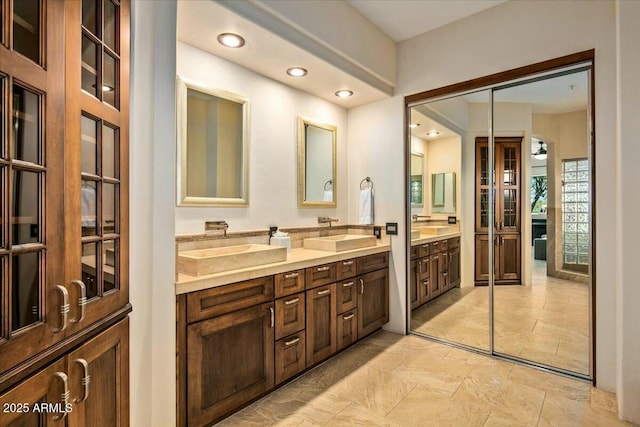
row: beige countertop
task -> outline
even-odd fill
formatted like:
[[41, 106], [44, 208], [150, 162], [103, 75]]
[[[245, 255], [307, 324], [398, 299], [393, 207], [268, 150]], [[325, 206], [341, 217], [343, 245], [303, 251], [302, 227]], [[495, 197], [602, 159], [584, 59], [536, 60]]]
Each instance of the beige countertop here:
[[[202, 276], [192, 276], [178, 273], [178, 279], [175, 285], [176, 295], [215, 287], [257, 278], [328, 263], [390, 251], [390, 244], [378, 242], [376, 246], [334, 253], [330, 252], [300, 248], [291, 250], [287, 255], [286, 261], [233, 270]], [[436, 236], [442, 238], [453, 235]]]
[[411, 240], [411, 246], [423, 244], [432, 242], [461, 236], [461, 232], [454, 232], [456, 233], [451, 233], [436, 235], [430, 235], [428, 236], [422, 235], [419, 238]]

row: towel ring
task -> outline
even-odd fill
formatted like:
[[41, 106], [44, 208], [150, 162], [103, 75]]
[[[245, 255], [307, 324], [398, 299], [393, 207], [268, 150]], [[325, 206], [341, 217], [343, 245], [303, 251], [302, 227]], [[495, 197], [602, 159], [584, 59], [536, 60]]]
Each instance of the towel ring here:
[[333, 190], [333, 180], [328, 180], [324, 185], [324, 191], [328, 191], [327, 185], [328, 187], [329, 185], [329, 189]]
[[369, 183], [371, 189], [373, 190], [374, 186], [373, 182], [370, 177], [365, 177], [360, 183], [360, 189], [362, 190], [364, 189], [363, 184]]

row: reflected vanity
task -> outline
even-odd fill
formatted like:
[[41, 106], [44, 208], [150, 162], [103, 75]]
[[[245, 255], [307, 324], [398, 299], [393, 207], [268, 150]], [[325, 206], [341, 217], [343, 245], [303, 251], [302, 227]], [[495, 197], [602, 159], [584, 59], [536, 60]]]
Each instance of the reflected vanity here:
[[298, 205], [302, 208], [312, 207], [317, 208], [331, 208], [337, 206], [336, 141], [336, 126], [316, 122], [303, 118], [298, 118]]
[[178, 151], [178, 163], [177, 206], [219, 206], [240, 207], [248, 205], [248, 156], [249, 102], [241, 96], [216, 88], [206, 87], [191, 81], [177, 77]]

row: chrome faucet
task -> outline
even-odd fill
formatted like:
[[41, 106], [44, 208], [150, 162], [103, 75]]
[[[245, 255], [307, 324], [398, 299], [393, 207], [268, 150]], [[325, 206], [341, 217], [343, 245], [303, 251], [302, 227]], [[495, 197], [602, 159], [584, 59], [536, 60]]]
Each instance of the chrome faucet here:
[[332, 222], [336, 222], [340, 221], [336, 218], [324, 217], [318, 217], [318, 224], [323, 224], [328, 223], [330, 228]]
[[422, 218], [427, 219], [431, 217], [427, 215], [421, 215], [413, 214], [412, 216], [412, 220], [416, 222], [417, 222], [419, 218]]
[[228, 226], [227, 222], [223, 220], [224, 221], [206, 221], [205, 224], [205, 232], [220, 230], [223, 230], [225, 238], [226, 236], [227, 230], [229, 226]]

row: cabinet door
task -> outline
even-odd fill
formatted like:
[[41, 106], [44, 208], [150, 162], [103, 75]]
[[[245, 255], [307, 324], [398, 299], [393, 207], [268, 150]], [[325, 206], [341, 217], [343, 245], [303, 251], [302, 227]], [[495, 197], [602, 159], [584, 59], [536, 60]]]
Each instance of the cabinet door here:
[[460, 282], [460, 250], [459, 246], [449, 249], [449, 265], [448, 269], [449, 277], [449, 289], [459, 286]]
[[341, 350], [358, 340], [357, 316], [357, 309], [355, 309], [337, 316], [337, 350]]
[[418, 289], [419, 277], [418, 264], [421, 260], [411, 260], [410, 269], [410, 303], [412, 310], [420, 305], [420, 301]]
[[430, 289], [429, 291], [431, 299], [437, 296], [442, 292], [441, 286], [440, 275], [440, 261], [441, 253], [430, 256], [430, 274], [429, 279]]
[[65, 192], [59, 196], [64, 198], [65, 210], [64, 227], [66, 245], [64, 282], [69, 289], [71, 304], [71, 317], [70, 332], [75, 332], [125, 306], [128, 300], [129, 245], [128, 241], [129, 193], [128, 189], [129, 173], [129, 57], [130, 9], [129, 0], [65, 1], [65, 24], [66, 74], [65, 141]]
[[389, 285], [388, 268], [358, 276], [360, 291], [358, 295], [357, 311], [358, 319], [358, 337], [362, 338], [378, 329], [388, 322], [389, 318]]
[[288, 297], [277, 299], [275, 302], [275, 339], [278, 340], [301, 330], [305, 328], [305, 293], [299, 293]]
[[305, 290], [305, 274], [304, 270], [297, 270], [284, 273], [276, 274], [274, 278], [275, 286], [275, 297], [278, 298], [300, 292]]
[[[69, 413], [38, 411], [37, 408], [44, 404], [61, 404], [57, 409], [63, 410], [65, 404], [72, 405], [66, 394], [66, 402], [62, 401], [61, 397], [68, 389], [69, 380], [65, 370], [64, 359], [60, 359], [45, 369], [34, 375], [6, 393], [0, 396], [0, 407], [1, 412], [0, 427], [16, 427], [57, 426], [64, 427], [66, 423], [64, 417]], [[75, 410], [75, 404], [68, 409]]]
[[306, 268], [306, 274], [305, 283], [306, 289], [311, 289], [319, 286], [326, 285], [332, 283], [336, 281], [336, 263], [331, 263], [329, 264], [321, 265], [313, 267]]
[[64, 30], [64, 3], [47, 1], [4, 1], [5, 8], [1, 17], [3, 24], [9, 24], [6, 32], [0, 31], [0, 79], [0, 385], [3, 373], [65, 337], [69, 307], [68, 289], [59, 285], [63, 283], [65, 250], [62, 232], [65, 214], [63, 201], [65, 161], [64, 150], [64, 40], [60, 35]]
[[295, 375], [303, 371], [306, 367], [305, 331], [304, 330], [280, 340], [275, 343], [275, 376], [276, 384], [280, 384]]
[[73, 411], [68, 414], [69, 426], [129, 426], [129, 322], [128, 318], [121, 321], [85, 344], [67, 356], [67, 370], [70, 380], [71, 401], [73, 405]]
[[271, 389], [274, 385], [274, 308], [271, 302], [192, 324], [187, 327], [187, 390], [188, 398], [187, 421], [189, 425], [210, 425], [247, 402]]
[[499, 246], [499, 271], [499, 280], [520, 280], [521, 260], [521, 240], [520, 235], [510, 235], [507, 234], [499, 236], [500, 243]]
[[[489, 242], [488, 235], [482, 234], [484, 235], [476, 235], [475, 240], [475, 282], [485, 282], [489, 280]], [[499, 274], [498, 252], [498, 239], [496, 238], [493, 245], [495, 253], [494, 257], [495, 273], [497, 275]]]
[[475, 157], [476, 163], [476, 175], [475, 184], [476, 188], [475, 211], [475, 231], [486, 233], [491, 225], [488, 213], [489, 207], [489, 189], [491, 185], [490, 181], [491, 172], [489, 169], [489, 154], [487, 138], [476, 138], [476, 153]]
[[356, 276], [356, 259], [349, 259], [347, 260], [339, 261], [336, 263], [337, 267], [337, 280], [341, 280], [354, 277]]
[[439, 282], [438, 286], [440, 290], [440, 294], [446, 292], [449, 288], [449, 274], [448, 270], [449, 266], [449, 260], [448, 251], [438, 253], [438, 269], [439, 273], [438, 278]]
[[311, 366], [335, 353], [336, 349], [336, 283], [307, 291], [306, 299], [307, 309], [306, 345], [307, 349], [307, 365]]
[[502, 142], [496, 145], [496, 176], [501, 178], [497, 184], [497, 204], [496, 217], [497, 227], [500, 232], [520, 232], [520, 185], [520, 142]]

